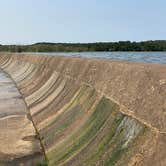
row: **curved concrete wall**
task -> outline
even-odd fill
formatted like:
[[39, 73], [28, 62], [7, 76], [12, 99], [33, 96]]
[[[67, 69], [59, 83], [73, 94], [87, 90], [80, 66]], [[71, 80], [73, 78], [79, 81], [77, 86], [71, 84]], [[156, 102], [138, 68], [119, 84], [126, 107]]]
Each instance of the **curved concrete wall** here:
[[44, 153], [50, 165], [131, 165], [166, 165], [165, 157], [166, 147], [166, 87], [166, 66], [164, 65], [111, 61], [111, 60], [88, 59], [75, 57], [55, 57], [34, 55], [8, 54], [0, 54], [0, 66], [5, 72], [9, 74], [17, 86], [24, 99], [35, 126], [44, 150]]

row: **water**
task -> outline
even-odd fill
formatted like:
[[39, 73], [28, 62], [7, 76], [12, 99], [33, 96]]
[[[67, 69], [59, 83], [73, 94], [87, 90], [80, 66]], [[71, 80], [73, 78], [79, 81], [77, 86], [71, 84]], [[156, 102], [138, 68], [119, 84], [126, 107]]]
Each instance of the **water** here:
[[166, 52], [69, 52], [56, 52], [52, 53], [34, 53], [37, 54], [45, 55], [56, 56], [76, 56], [90, 58], [103, 58], [108, 59], [123, 60], [136, 62], [140, 62], [153, 63], [166, 64]]

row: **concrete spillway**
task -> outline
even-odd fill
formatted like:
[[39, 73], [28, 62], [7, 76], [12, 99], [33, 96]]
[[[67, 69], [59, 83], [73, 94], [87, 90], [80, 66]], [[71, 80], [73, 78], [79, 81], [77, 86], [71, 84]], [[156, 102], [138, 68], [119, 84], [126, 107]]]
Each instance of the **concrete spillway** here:
[[[0, 68], [3, 70], [0, 74], [0, 104], [0, 123], [2, 123], [0, 127], [0, 163], [5, 164], [17, 162], [26, 165], [34, 165], [46, 159], [51, 166], [61, 165], [65, 166], [69, 165], [78, 166], [83, 165], [90, 166], [95, 165], [99, 166], [120, 165], [141, 165], [162, 166], [166, 165], [166, 69], [165, 65], [150, 64], [122, 62], [107, 60], [77, 58], [71, 57], [55, 57], [34, 55], [8, 54], [0, 53]], [[7, 123], [2, 121], [8, 117], [15, 117]], [[32, 135], [37, 135], [32, 139], [24, 139]], [[3, 159], [4, 152], [7, 157], [5, 161]], [[15, 131], [6, 126], [14, 127]], [[11, 139], [2, 139], [6, 136]], [[5, 146], [5, 141], [10, 143]], [[11, 89], [7, 84], [10, 82]], [[4, 98], [8, 98], [4, 103]], [[21, 136], [19, 133], [23, 130]]]
[[27, 164], [30, 165], [35, 164], [36, 157], [37, 158], [41, 160], [42, 155], [39, 141], [35, 139], [36, 133], [32, 123], [27, 117], [28, 113], [25, 103], [15, 84], [9, 76], [1, 70], [0, 71], [0, 165], [17, 165], [22, 162]]

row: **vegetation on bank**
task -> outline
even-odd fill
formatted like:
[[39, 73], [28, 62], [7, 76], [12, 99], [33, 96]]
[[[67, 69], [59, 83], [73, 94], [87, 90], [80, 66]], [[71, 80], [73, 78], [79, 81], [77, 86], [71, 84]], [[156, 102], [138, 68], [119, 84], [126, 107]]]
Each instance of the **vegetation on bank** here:
[[30, 45], [0, 45], [0, 51], [7, 52], [81, 52], [88, 51], [86, 52], [95, 51], [166, 51], [166, 40], [157, 40], [155, 41], [150, 41], [136, 42], [124, 41], [114, 42], [110, 42], [90, 43], [43, 43], [38, 43]]

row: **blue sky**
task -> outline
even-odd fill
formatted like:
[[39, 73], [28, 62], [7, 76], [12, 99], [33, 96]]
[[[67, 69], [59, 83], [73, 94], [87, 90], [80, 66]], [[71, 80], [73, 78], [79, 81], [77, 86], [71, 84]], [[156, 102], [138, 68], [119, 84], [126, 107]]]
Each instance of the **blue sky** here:
[[0, 0], [0, 43], [5, 44], [28, 44], [38, 42], [89, 42], [110, 41], [129, 40], [133, 41], [148, 40], [162, 40], [166, 39], [166, 0]]

